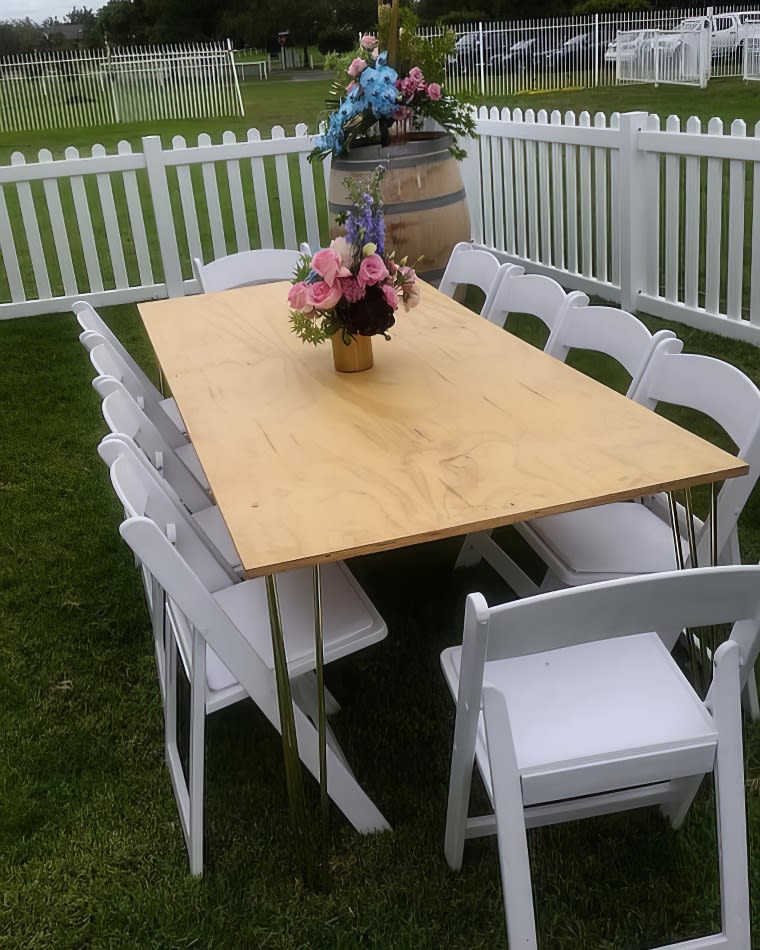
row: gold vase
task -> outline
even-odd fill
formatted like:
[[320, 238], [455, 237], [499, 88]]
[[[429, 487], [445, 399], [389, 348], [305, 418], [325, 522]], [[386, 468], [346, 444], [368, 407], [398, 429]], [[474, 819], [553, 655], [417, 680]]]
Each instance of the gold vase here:
[[334, 365], [336, 371], [349, 373], [366, 370], [373, 367], [372, 336], [358, 335], [351, 337], [348, 344], [344, 343], [342, 331], [338, 331], [331, 336]]

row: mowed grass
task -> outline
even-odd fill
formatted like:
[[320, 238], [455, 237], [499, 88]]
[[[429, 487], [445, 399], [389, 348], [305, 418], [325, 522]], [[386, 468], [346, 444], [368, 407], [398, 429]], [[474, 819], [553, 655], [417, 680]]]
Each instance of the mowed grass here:
[[[213, 715], [207, 729], [207, 868], [202, 881], [189, 878], [182, 836], [163, 758], [162, 717], [148, 617], [133, 560], [117, 534], [122, 513], [95, 448], [105, 429], [90, 381], [93, 374], [70, 314], [0, 322], [0, 699], [0, 947], [148, 947], [357, 948], [494, 948], [505, 944], [496, 848], [492, 839], [470, 842], [460, 875], [446, 868], [442, 848], [453, 711], [437, 665], [441, 649], [460, 641], [464, 596], [479, 589], [494, 603], [512, 595], [485, 566], [453, 573], [456, 539], [355, 561], [351, 565], [389, 624], [387, 641], [328, 668], [328, 685], [344, 707], [333, 723], [357, 775], [394, 827], [391, 833], [361, 837], [334, 811], [328, 893], [307, 892], [298, 883], [289, 828], [279, 737], [250, 702]], [[705, 786], [681, 830], [673, 833], [654, 810], [539, 830], [530, 834], [540, 940], [550, 948], [639, 948], [691, 937], [719, 926], [711, 792]], [[754, 929], [760, 934], [760, 801], [760, 729], [745, 727]], [[674, 326], [690, 351], [722, 356], [760, 381], [760, 350]], [[156, 366], [134, 306], [106, 309], [103, 315], [150, 373]], [[760, 559], [757, 501], [754, 496], [740, 523], [744, 560]], [[620, 388], [624, 383], [600, 360], [584, 358], [579, 366]], [[486, 807], [476, 781], [474, 808]], [[512, 328], [528, 337], [532, 329], [518, 321]]]

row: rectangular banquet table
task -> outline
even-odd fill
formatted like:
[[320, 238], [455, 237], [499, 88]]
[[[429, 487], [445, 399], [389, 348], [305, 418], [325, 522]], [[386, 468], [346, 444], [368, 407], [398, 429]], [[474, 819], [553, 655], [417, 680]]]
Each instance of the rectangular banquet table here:
[[334, 372], [329, 344], [315, 347], [298, 340], [288, 324], [287, 283], [274, 283], [211, 294], [140, 304], [141, 316], [249, 577], [519, 522], [537, 516], [745, 474], [746, 464], [512, 336], [425, 284], [418, 308], [398, 314], [390, 342], [374, 337], [375, 367], [353, 375]]
[[[289, 326], [286, 283], [273, 283], [211, 294], [140, 304], [139, 311], [249, 578], [320, 563], [504, 525], [542, 515], [743, 475], [748, 465], [514, 337], [425, 284], [418, 308], [398, 314], [391, 341], [374, 338], [375, 367], [352, 375], [334, 371], [330, 344], [315, 347], [300, 341]], [[388, 823], [333, 748], [318, 750], [317, 730], [298, 708], [280, 697], [280, 716], [294, 714], [299, 754], [315, 778], [323, 774], [318, 756], [326, 755], [327, 792], [359, 832], [388, 828]]]

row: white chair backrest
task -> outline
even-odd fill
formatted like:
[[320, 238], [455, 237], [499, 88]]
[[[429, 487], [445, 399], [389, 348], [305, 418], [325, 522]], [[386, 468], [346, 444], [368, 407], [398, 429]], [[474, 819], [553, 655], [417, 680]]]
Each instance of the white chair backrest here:
[[538, 274], [521, 274], [510, 270], [502, 278], [491, 303], [489, 310], [483, 313], [489, 321], [503, 326], [509, 313], [526, 313], [535, 316], [552, 332], [563, 318], [568, 307], [579, 307], [589, 304], [587, 295], [577, 290], [567, 293], [554, 279]]
[[122, 358], [121, 354], [102, 338], [98, 344], [94, 339], [92, 332], [87, 331], [87, 340], [83, 342], [85, 346], [96, 343], [90, 350], [90, 361], [99, 375], [110, 376], [120, 380], [133, 398], [149, 417], [169, 446], [174, 448], [187, 444], [187, 438], [177, 428], [156, 400], [152, 389], [145, 390], [142, 379], [134, 373], [130, 365]]
[[114, 441], [102, 445], [101, 456], [108, 461], [112, 484], [128, 517], [144, 516], [153, 520], [170, 539], [180, 554], [207, 588], [212, 591], [225, 587], [240, 580], [236, 574], [226, 565], [223, 558], [203, 534], [182, 504], [170, 495], [157, 472], [139, 461], [139, 457]]
[[180, 611], [190, 627], [198, 631], [228, 669], [242, 685], [271, 722], [279, 729], [279, 719], [274, 682], [271, 673], [259, 655], [213, 597], [211, 592], [187, 562], [176, 544], [172, 544], [155, 522], [145, 516], [128, 518], [120, 527], [120, 533], [137, 558], [147, 569], [170, 599], [174, 610]]
[[[645, 371], [636, 394], [637, 401], [652, 410], [661, 402], [689, 408], [703, 413], [718, 423], [734, 442], [738, 455], [751, 467], [747, 475], [725, 480], [718, 497], [717, 546], [719, 553], [735, 531], [738, 518], [760, 475], [760, 390], [745, 374], [730, 364], [716, 358], [680, 352], [680, 340], [664, 340], [658, 345]], [[699, 545], [700, 563], [706, 563], [706, 548], [709, 538], [709, 518]]]
[[[517, 657], [562, 647], [656, 630], [696, 628], [727, 623], [735, 624], [730, 637], [737, 642], [740, 650], [742, 689], [753, 670], [760, 645], [760, 565], [729, 565], [645, 575], [570, 588], [521, 599], [489, 608], [481, 594], [468, 594], [465, 613], [462, 665], [462, 679], [481, 680], [484, 662]], [[476, 716], [480, 701], [473, 706]]]
[[[140, 381], [141, 390], [150, 391], [154, 399], [159, 400], [163, 397], [160, 392], [105, 322], [90, 304], [84, 301], [77, 301], [71, 306], [76, 318], [83, 331], [93, 331], [102, 337], [130, 368], [132, 372]], [[88, 339], [80, 335], [80, 340], [89, 351], [93, 346], [88, 344]]]
[[301, 251], [282, 249], [260, 249], [236, 253], [223, 257], [204, 265], [198, 258], [193, 258], [193, 270], [203, 293], [221, 291], [247, 285], [290, 279], [301, 258]]
[[480, 312], [484, 315], [490, 308], [504, 269], [513, 267], [517, 265], [504, 265], [492, 254], [485, 250], [475, 248], [467, 242], [459, 242], [453, 249], [439, 285], [439, 291], [447, 296], [453, 297], [459, 286], [477, 286], [486, 296]]
[[99, 375], [93, 382], [93, 386], [102, 398], [101, 408], [104, 418], [112, 433], [121, 433], [132, 439], [146, 455], [148, 460], [169, 482], [186, 507], [192, 512], [202, 510], [210, 505], [209, 495], [185, 464], [168, 444], [159, 431], [131, 396], [122, 383], [113, 377]]
[[674, 338], [675, 334], [668, 330], [661, 330], [652, 335], [646, 326], [634, 315], [622, 309], [606, 306], [574, 306], [567, 309], [564, 317], [553, 329], [545, 347], [545, 352], [564, 362], [571, 349], [582, 349], [606, 354], [615, 359], [627, 372], [632, 380], [625, 394], [630, 398], [636, 398], [636, 390], [656, 346], [661, 340]]

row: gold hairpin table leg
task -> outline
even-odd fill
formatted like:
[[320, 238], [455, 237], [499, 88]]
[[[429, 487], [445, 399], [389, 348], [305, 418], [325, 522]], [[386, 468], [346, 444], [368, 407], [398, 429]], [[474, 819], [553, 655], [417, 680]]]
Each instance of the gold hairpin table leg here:
[[[684, 630], [694, 677], [698, 688], [704, 693], [711, 679], [711, 666], [713, 653], [717, 646], [718, 632], [716, 628], [711, 628], [699, 636], [689, 629]], [[696, 535], [694, 525], [694, 514], [691, 490], [687, 487], [684, 492], [685, 531], [689, 550], [688, 567], [699, 567]], [[678, 507], [675, 491], [668, 491], [668, 505], [674, 544], [677, 569], [682, 570], [687, 565], [684, 557]], [[710, 566], [717, 565], [717, 494], [714, 483], [710, 484], [710, 512], [709, 516], [710, 534]]]

